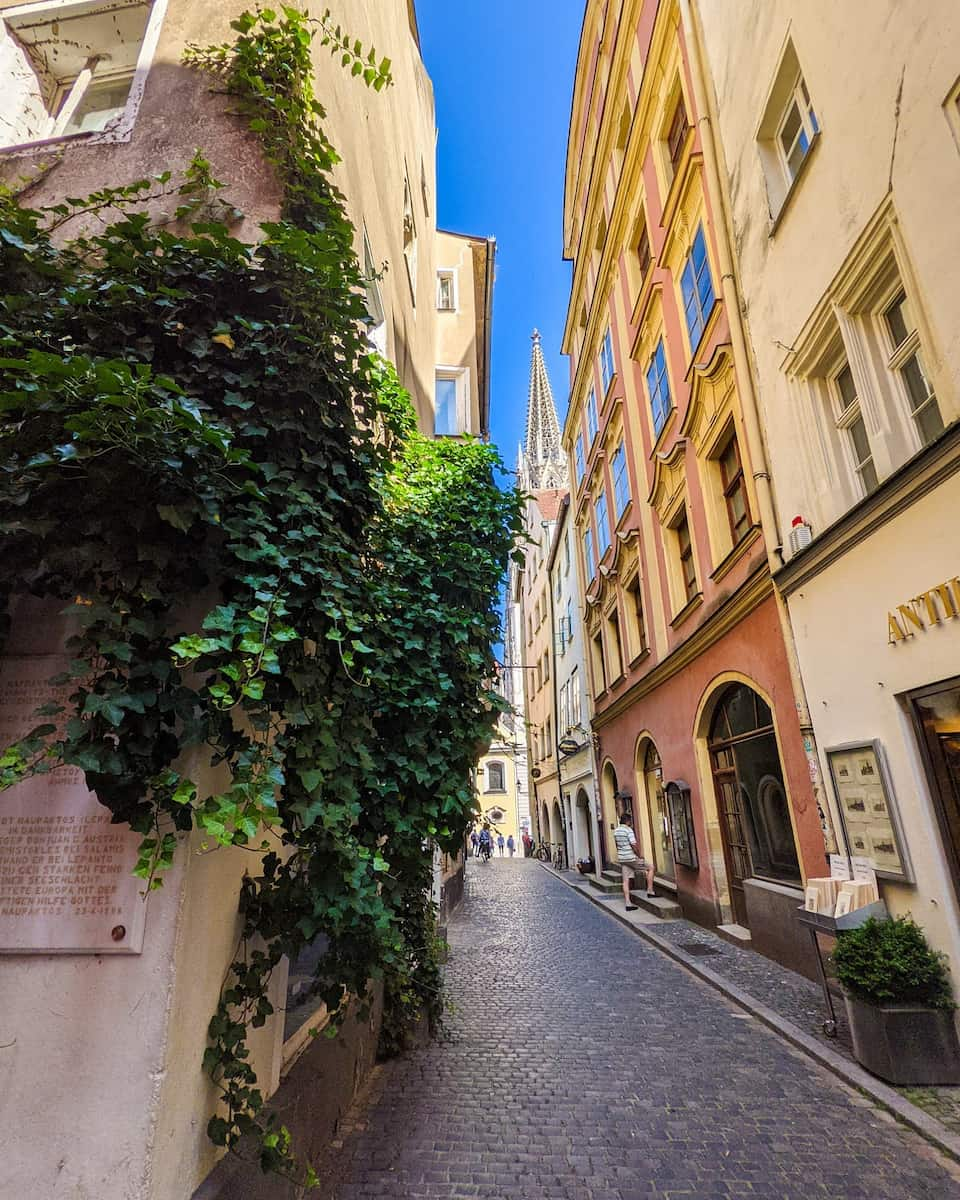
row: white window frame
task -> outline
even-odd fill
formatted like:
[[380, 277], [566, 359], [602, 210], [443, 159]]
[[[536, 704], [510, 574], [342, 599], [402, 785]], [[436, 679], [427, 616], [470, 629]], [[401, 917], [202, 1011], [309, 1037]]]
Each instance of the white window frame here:
[[[451, 312], [455, 313], [459, 311], [458, 278], [458, 273], [456, 268], [438, 268], [436, 275], [436, 307], [438, 312]], [[450, 305], [441, 304], [441, 285], [443, 280], [450, 280]]]
[[[831, 373], [829, 383], [836, 427], [841, 433], [844, 444], [847, 460], [856, 479], [862, 496], [868, 495], [879, 483], [874, 453], [864, 419], [857, 382], [848, 360], [844, 358]], [[863, 460], [859, 460], [853, 435], [853, 429], [859, 421], [862, 425], [870, 452]], [[845, 371], [849, 372], [855, 391], [854, 399], [846, 405], [838, 379]], [[871, 468], [877, 481], [873, 488], [868, 487], [864, 477], [864, 472]]]
[[[943, 431], [944, 423], [936, 392], [923, 362], [919, 331], [915, 325], [898, 344], [894, 344], [894, 334], [888, 320], [888, 313], [898, 305], [905, 317], [912, 304], [902, 284], [894, 294], [882, 307], [878, 315], [878, 320], [890, 352], [886, 367], [895, 381], [903, 402], [909, 422], [919, 447], [927, 446], [940, 435], [925, 441], [917, 416], [926, 409], [935, 408]], [[927, 390], [927, 398], [914, 409], [912, 394], [904, 376], [904, 368], [914, 359]]]
[[611, 458], [611, 475], [613, 483], [615, 517], [617, 523], [623, 515], [631, 499], [630, 483], [624, 442], [621, 438]]
[[607, 495], [606, 488], [602, 487], [595, 497], [594, 504], [597, 532], [597, 552], [598, 560], [602, 560], [610, 546], [611, 538]]
[[[80, 102], [87, 87], [96, 77], [95, 71], [82, 71], [70, 88], [70, 95], [61, 113], [50, 117], [49, 131], [44, 137], [0, 147], [0, 154], [35, 151], [54, 141], [82, 140], [86, 144], [113, 144], [129, 141], [138, 115], [148, 75], [156, 53], [160, 33], [169, 0], [142, 0], [150, 9], [146, 22], [123, 114], [103, 131], [78, 131], [66, 134], [55, 131], [64, 126]], [[0, 21], [6, 28], [7, 35], [15, 40], [15, 32], [9, 26], [9, 22], [20, 17], [29, 17], [41, 20], [48, 14], [51, 24], [72, 14], [80, 15], [86, 10], [93, 12], [104, 6], [92, 0], [43, 0], [38, 3], [23, 4], [0, 11]]]
[[[819, 123], [802, 72], [798, 71], [791, 88], [783, 105], [774, 136], [775, 149], [788, 186], [791, 186], [800, 173], [813, 145], [814, 140], [820, 131]], [[795, 170], [790, 166], [790, 155], [783, 145], [781, 134], [795, 104], [800, 118], [800, 126], [794, 140], [791, 144], [791, 151], [797, 144], [802, 134], [807, 137], [807, 145], [802, 157]]]
[[[435, 369], [435, 383], [433, 399], [434, 429], [434, 437], [446, 437], [463, 436], [469, 433], [469, 368], [454, 366], [438, 365]], [[453, 434], [437, 432], [436, 427], [437, 410], [436, 405], [436, 382], [441, 379], [453, 379], [456, 383], [457, 417], [458, 431]]]

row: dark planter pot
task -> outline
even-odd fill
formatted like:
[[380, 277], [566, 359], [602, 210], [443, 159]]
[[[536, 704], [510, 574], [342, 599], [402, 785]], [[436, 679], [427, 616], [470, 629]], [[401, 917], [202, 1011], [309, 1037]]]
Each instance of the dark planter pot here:
[[960, 1083], [960, 1049], [953, 1011], [906, 1004], [874, 1006], [846, 993], [845, 998], [855, 1057], [872, 1074], [897, 1085], [943, 1085]]
[[581, 875], [593, 874], [595, 868], [595, 864], [593, 858], [579, 860], [576, 864], [577, 869]]

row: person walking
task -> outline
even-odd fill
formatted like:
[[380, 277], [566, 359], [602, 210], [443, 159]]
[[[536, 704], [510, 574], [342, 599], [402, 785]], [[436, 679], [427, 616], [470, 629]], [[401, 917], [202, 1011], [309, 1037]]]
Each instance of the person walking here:
[[533, 840], [528, 831], [524, 830], [522, 837], [522, 841], [525, 857], [531, 857], [533, 845]]
[[481, 831], [479, 837], [478, 856], [484, 861], [488, 861], [492, 853], [492, 839], [491, 834], [488, 828], [484, 827]]
[[505, 839], [503, 834], [499, 833], [497, 837], [497, 842], [498, 852], [501, 857], [504, 855], [505, 845]]
[[516, 846], [514, 838], [512, 834], [507, 837], [507, 847], [510, 857], [514, 856]]
[[632, 826], [632, 817], [630, 813], [623, 813], [620, 818], [620, 824], [614, 829], [613, 834], [622, 875], [623, 894], [627, 911], [635, 911], [637, 906], [631, 903], [630, 888], [637, 875], [642, 872], [646, 874], [647, 889], [646, 894], [648, 898], [655, 898], [654, 885], [654, 866], [645, 862], [640, 854], [636, 836]]
[[473, 856], [479, 856], [479, 835], [475, 829], [470, 832], [470, 840]]

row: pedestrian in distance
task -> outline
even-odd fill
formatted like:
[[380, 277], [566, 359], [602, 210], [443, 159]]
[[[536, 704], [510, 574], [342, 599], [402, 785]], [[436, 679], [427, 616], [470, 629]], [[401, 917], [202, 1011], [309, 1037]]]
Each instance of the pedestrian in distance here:
[[505, 840], [504, 836], [501, 832], [497, 838], [497, 842], [498, 852], [501, 857], [504, 855], [505, 845]]
[[479, 835], [475, 829], [470, 832], [470, 840], [473, 856], [479, 856]]
[[489, 861], [492, 853], [492, 839], [490, 831], [486, 826], [481, 831], [479, 837], [478, 857], [485, 861]]
[[507, 837], [507, 847], [510, 857], [514, 856], [516, 846], [514, 838], [512, 834]]
[[654, 898], [654, 865], [646, 863], [640, 853], [635, 833], [632, 826], [632, 815], [624, 812], [620, 818], [620, 824], [614, 829], [614, 839], [621, 868], [623, 893], [627, 911], [634, 911], [638, 907], [631, 902], [631, 884], [640, 873], [645, 873], [647, 886], [646, 894], [648, 898]]
[[524, 830], [522, 837], [522, 841], [525, 857], [531, 857], [533, 846], [533, 840], [528, 831]]

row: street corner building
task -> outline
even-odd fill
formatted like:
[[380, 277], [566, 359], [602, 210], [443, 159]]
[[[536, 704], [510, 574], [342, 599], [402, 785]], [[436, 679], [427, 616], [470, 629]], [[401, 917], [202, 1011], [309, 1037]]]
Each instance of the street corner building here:
[[607, 864], [617, 862], [612, 833], [620, 812], [632, 811], [645, 854], [654, 857], [658, 895], [676, 901], [684, 915], [810, 974], [816, 969], [796, 919], [806, 877], [821, 875], [835, 836], [812, 760], [816, 758], [785, 613], [774, 587], [780, 535], [723, 210], [723, 181], [704, 117], [704, 93], [679, 3], [638, 0], [617, 13], [599, 1], [586, 7], [574, 86], [566, 167], [563, 244], [574, 271], [563, 348], [571, 360], [570, 403], [562, 435], [570, 472], [570, 522], [577, 548], [599, 781], [599, 852]]
[[843, 852], [873, 861], [883, 901], [892, 915], [912, 914], [937, 949], [949, 955], [954, 982], [960, 977], [960, 548], [956, 526], [960, 503], [960, 346], [955, 299], [960, 261], [960, 221], [953, 198], [960, 194], [960, 9], [948, 0], [817, 7], [781, 1], [760, 5], [719, 0], [694, 6], [692, 29], [709, 86], [710, 126], [730, 184], [728, 219], [739, 254], [739, 270], [785, 559], [773, 576], [789, 610], [817, 748], [811, 767], [827, 795]]

